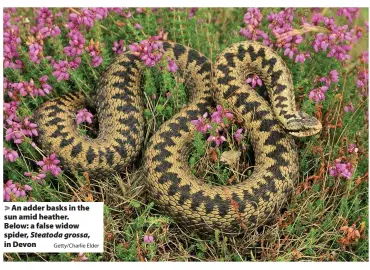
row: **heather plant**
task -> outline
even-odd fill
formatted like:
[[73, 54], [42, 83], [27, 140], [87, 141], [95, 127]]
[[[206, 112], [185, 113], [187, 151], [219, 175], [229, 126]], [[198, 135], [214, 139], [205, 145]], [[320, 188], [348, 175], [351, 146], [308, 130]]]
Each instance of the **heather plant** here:
[[[368, 9], [351, 8], [77, 8], [5, 8], [3, 12], [3, 109], [4, 201], [101, 201], [104, 197], [105, 240], [105, 253], [16, 254], [4, 253], [4, 261], [308, 261], [368, 261], [368, 255]], [[133, 162], [123, 174], [98, 183], [89, 180], [89, 175], [64, 171], [62, 158], [53, 153], [45, 153], [37, 144], [38, 128], [31, 117], [43, 102], [70, 92], [82, 92], [88, 97], [94, 95], [101, 74], [117, 55], [130, 51], [138, 55], [146, 68], [143, 72], [141, 87], [143, 91], [145, 126], [144, 149], [152, 134], [166, 121], [187, 104], [190, 90], [173, 59], [163, 57], [162, 43], [166, 40], [175, 41], [198, 50], [214, 61], [218, 53], [235, 42], [254, 40], [273, 48], [283, 59], [292, 73], [297, 106], [319, 119], [323, 126], [321, 134], [296, 140], [300, 158], [300, 177], [291, 200], [270, 224], [238, 236], [215, 231], [213, 235], [201, 235], [178, 226], [171, 218], [156, 211], [155, 205], [146, 197], [145, 180], [140, 161]], [[188, 158], [192, 173], [212, 185], [232, 185], [246, 180], [253, 170], [254, 155], [249, 142], [249, 134], [230, 109], [216, 103], [215, 108], [207, 114], [189, 121], [196, 131]], [[89, 136], [96, 133], [98, 119], [93, 108], [82, 107], [72, 116], [80, 132]], [[262, 93], [266, 91], [266, 86], [258, 74], [248, 74], [245, 83]]]

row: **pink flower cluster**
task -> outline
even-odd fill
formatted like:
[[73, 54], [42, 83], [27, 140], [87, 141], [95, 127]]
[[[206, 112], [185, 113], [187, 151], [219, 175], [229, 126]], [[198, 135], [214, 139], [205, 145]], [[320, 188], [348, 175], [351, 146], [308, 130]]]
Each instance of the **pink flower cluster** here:
[[352, 22], [354, 18], [358, 18], [360, 15], [360, 8], [338, 8], [337, 13], [338, 16], [345, 16], [349, 22], [349, 23], [353, 23]]
[[84, 36], [77, 30], [75, 29], [71, 31], [70, 31], [67, 36], [70, 38], [69, 43], [70, 46], [64, 47], [64, 51], [68, 57], [75, 57], [80, 55], [83, 53], [84, 43], [85, 45], [85, 40]]
[[240, 34], [247, 37], [248, 39], [253, 40], [257, 40], [262, 39], [264, 43], [264, 44], [270, 46], [271, 42], [267, 34], [259, 28], [261, 24], [263, 17], [261, 13], [259, 8], [248, 8], [247, 12], [244, 16], [244, 21], [246, 25], [246, 27], [240, 30]]
[[86, 122], [90, 124], [92, 124], [93, 113], [92, 115], [86, 108], [82, 108], [84, 109], [79, 110], [76, 115], [76, 119], [77, 125], [82, 124], [80, 123]]
[[357, 27], [350, 29], [348, 25], [339, 26], [335, 24], [333, 17], [329, 18], [322, 15], [323, 14], [315, 13], [311, 19], [311, 23], [316, 26], [318, 25], [322, 26], [327, 29], [325, 33], [321, 32], [315, 35], [315, 39], [313, 43], [313, 47], [316, 52], [320, 51], [328, 52], [327, 55], [329, 57], [334, 57], [340, 61], [345, 61], [351, 58], [349, 54], [353, 46], [351, 45], [358, 41], [358, 39], [362, 37], [363, 28]]
[[33, 181], [37, 181], [40, 184], [42, 184], [44, 180], [45, 177], [46, 179], [46, 173], [45, 173], [41, 171], [42, 172], [37, 173], [33, 172], [25, 172], [24, 175], [31, 178]]
[[360, 58], [360, 62], [363, 64], [359, 67], [357, 75], [357, 87], [360, 91], [360, 95], [365, 97], [368, 96], [368, 85], [369, 81], [368, 62], [368, 51], [364, 51], [366, 52], [361, 53]]
[[92, 56], [92, 63], [93, 67], [97, 67], [102, 63], [103, 59], [100, 55], [101, 54], [100, 47], [99, 49], [100, 43], [98, 42], [94, 43], [92, 39], [88, 47], [85, 48], [88, 53]]
[[125, 42], [124, 40], [120, 40], [118, 41], [114, 41], [113, 48], [112, 46], [112, 51], [116, 53], [116, 54], [120, 54], [125, 51], [126, 51]]
[[[209, 133], [210, 134], [206, 141], [210, 142], [214, 142], [218, 148], [222, 143], [226, 141], [226, 133], [225, 129], [229, 126], [229, 121], [232, 121], [234, 119], [234, 115], [230, 112], [222, 107], [221, 105], [217, 105], [216, 109], [211, 116], [209, 120], [207, 112], [201, 117], [196, 120], [192, 120], [191, 123], [195, 126], [196, 130], [204, 134]], [[243, 129], [238, 129], [234, 134], [234, 138], [238, 143], [242, 137], [242, 133]]]
[[354, 171], [354, 169], [353, 165], [349, 162], [342, 161], [340, 158], [335, 160], [335, 165], [330, 168], [329, 171], [330, 176], [335, 177], [340, 176], [338, 177], [343, 177], [347, 179], [349, 179], [351, 178]]
[[87, 30], [88, 29], [92, 28], [96, 20], [101, 20], [107, 17], [108, 15], [108, 8], [81, 8], [77, 14], [77, 12], [73, 12], [69, 14], [69, 22], [66, 27], [72, 30], [76, 30], [80, 28], [81, 26], [85, 26]]
[[42, 167], [42, 171], [45, 173], [49, 172], [55, 176], [58, 176], [62, 171], [60, 167], [58, 165], [60, 162], [60, 160], [58, 160], [56, 154], [54, 153], [53, 152], [50, 156], [46, 157], [41, 161], [38, 161], [36, 164]]
[[50, 92], [53, 88], [48, 84], [47, 83], [48, 77], [45, 75], [39, 79], [39, 85], [36, 85], [33, 79], [32, 78], [29, 82], [25, 81], [18, 82], [12, 83], [8, 83], [7, 88], [7, 92], [8, 96], [14, 100], [18, 100], [20, 95], [21, 97], [29, 96], [33, 97], [38, 96], [44, 96], [50, 93]]
[[296, 8], [286, 8], [278, 13], [271, 12], [267, 17], [269, 23], [269, 27], [272, 31], [273, 35], [277, 38], [277, 42], [275, 44], [276, 47], [284, 49], [284, 54], [293, 60], [295, 55], [295, 63], [304, 63], [307, 58], [310, 58], [310, 52], [299, 52], [298, 45], [302, 43], [303, 39], [301, 35], [294, 33], [294, 29], [292, 25], [294, 16], [293, 13]]
[[53, 59], [52, 58], [51, 62], [53, 69], [53, 73], [52, 71], [53, 76], [57, 78], [57, 81], [65, 80], [69, 80], [70, 74], [69, 75], [69, 70], [73, 70], [79, 67], [79, 66], [81, 62], [81, 58], [79, 57], [77, 57], [73, 59], [73, 60], [69, 62], [65, 60], [60, 60], [57, 62]]
[[3, 151], [5, 158], [6, 161], [12, 162], [16, 161], [16, 160], [18, 157], [18, 153], [12, 149], [9, 149], [5, 147], [3, 147]]
[[154, 237], [151, 235], [144, 235], [143, 240], [145, 243], [150, 243], [154, 242]]
[[37, 125], [29, 121], [28, 117], [25, 117], [21, 123], [18, 118], [13, 120], [7, 119], [5, 121], [4, 126], [6, 129], [5, 136], [5, 140], [10, 142], [12, 139], [15, 144], [19, 144], [23, 142], [24, 137], [31, 137], [38, 136], [38, 133], [36, 129]]
[[41, 39], [45, 39], [47, 37], [52, 36], [50, 37], [55, 37], [61, 34], [61, 30], [58, 26], [54, 24], [54, 19], [57, 17], [61, 16], [61, 13], [57, 14], [54, 15], [50, 9], [46, 8], [40, 8], [36, 10], [37, 14], [35, 18], [37, 23], [37, 26], [32, 26], [31, 29], [31, 33], [35, 33], [37, 37], [41, 37]]
[[[312, 89], [309, 94], [309, 99], [313, 100], [317, 103], [319, 103], [321, 101], [325, 100], [325, 94], [326, 92], [329, 88], [332, 82], [336, 82], [335, 83], [339, 81], [338, 74], [339, 73], [335, 70], [331, 70], [328, 77], [321, 77], [318, 81], [326, 84], [321, 86], [320, 86], [317, 88]], [[315, 85], [316, 85], [317, 81], [315, 81]]]
[[3, 65], [4, 69], [8, 68], [17, 69], [22, 69], [23, 65], [22, 61], [18, 60], [19, 54], [17, 50], [18, 47], [21, 42], [21, 40], [18, 26], [11, 24], [11, 14], [12, 10], [8, 9], [4, 9], [3, 12]]
[[134, 43], [131, 45], [129, 45], [130, 50], [136, 55], [139, 56], [146, 66], [152, 67], [156, 65], [156, 63], [160, 61], [163, 55], [163, 46], [161, 41], [158, 40], [160, 39], [157, 35], [141, 41], [140, 43]]
[[253, 74], [251, 75], [247, 78], [246, 83], [250, 84], [253, 87], [251, 88], [255, 88], [257, 86], [255, 85], [262, 86], [262, 81], [257, 74]]
[[26, 197], [26, 191], [31, 191], [32, 189], [32, 187], [28, 185], [25, 185], [23, 186], [18, 183], [13, 183], [13, 181], [12, 180], [8, 180], [4, 185], [3, 183], [3, 200], [6, 201], [16, 201], [17, 198], [22, 198]]

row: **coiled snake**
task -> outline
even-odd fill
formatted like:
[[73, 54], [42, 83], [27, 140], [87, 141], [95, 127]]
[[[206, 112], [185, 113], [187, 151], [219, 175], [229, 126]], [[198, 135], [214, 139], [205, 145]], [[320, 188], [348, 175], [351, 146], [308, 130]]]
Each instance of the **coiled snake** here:
[[[218, 229], [227, 232], [238, 232], [263, 224], [281, 205], [290, 194], [298, 177], [298, 156], [292, 136], [306, 136], [315, 134], [321, 130], [321, 125], [318, 120], [296, 109], [291, 73], [281, 58], [270, 48], [255, 42], [246, 41], [232, 45], [219, 55], [212, 68], [210, 60], [197, 51], [177, 43], [163, 42], [164, 56], [174, 59], [184, 78], [187, 78], [190, 91], [190, 100], [188, 105], [161, 126], [151, 138], [144, 153], [144, 166], [147, 173], [146, 180], [150, 195], [160, 209], [188, 228], [208, 232]], [[78, 132], [74, 116], [77, 109], [85, 105], [86, 99], [81, 93], [71, 93], [45, 103], [35, 112], [35, 119], [39, 127], [41, 145], [45, 150], [56, 153], [62, 160], [63, 168], [71, 170], [77, 169], [89, 172], [91, 176], [99, 179], [121, 171], [136, 158], [142, 149], [144, 134], [143, 100], [140, 88], [141, 74], [144, 67], [140, 59], [131, 52], [127, 52], [118, 56], [108, 68], [102, 77], [96, 93], [95, 104], [99, 121], [99, 136], [94, 139], [82, 135]], [[214, 99], [231, 110], [242, 121], [251, 134], [251, 142], [255, 155], [255, 167], [251, 176], [243, 182], [233, 186], [212, 186], [197, 178], [190, 171], [186, 153], [194, 134], [194, 127], [190, 122], [210, 110]], [[256, 73], [261, 77], [268, 90], [269, 98], [272, 107], [245, 82], [250, 73]]]

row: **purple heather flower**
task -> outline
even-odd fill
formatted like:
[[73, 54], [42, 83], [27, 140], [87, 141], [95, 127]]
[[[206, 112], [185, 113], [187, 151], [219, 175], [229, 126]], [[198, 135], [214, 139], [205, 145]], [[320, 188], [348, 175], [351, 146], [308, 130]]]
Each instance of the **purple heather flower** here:
[[60, 162], [57, 158], [56, 154], [54, 153], [53, 152], [50, 156], [46, 157], [41, 161], [38, 161], [36, 164], [42, 167], [42, 171], [45, 173], [50, 172], [55, 176], [58, 176], [61, 172], [62, 171], [60, 167], [56, 165], [60, 163]]
[[360, 8], [338, 8], [337, 13], [338, 16], [345, 16], [351, 24], [354, 18], [358, 18], [360, 15]]
[[26, 197], [26, 191], [31, 191], [32, 189], [32, 187], [28, 185], [24, 185], [23, 187], [18, 183], [13, 183], [13, 181], [12, 180], [8, 180], [4, 185], [3, 183], [3, 200], [6, 201], [15, 201], [17, 197], [18, 198], [22, 198]]
[[196, 130], [202, 132], [203, 134], [207, 134], [205, 133], [213, 127], [205, 121], [208, 115], [208, 113], [205, 113], [203, 116], [198, 118], [198, 120], [192, 120], [191, 123], [196, 126]]
[[57, 81], [65, 80], [69, 80], [68, 67], [68, 63], [67, 61], [59, 60], [58, 63], [54, 62], [54, 64], [52, 64], [54, 70], [52, 74], [57, 78]]
[[87, 261], [88, 259], [85, 255], [85, 254], [81, 252], [79, 253], [78, 254], [78, 259], [81, 261]]
[[16, 115], [17, 108], [19, 103], [18, 101], [12, 101], [8, 103], [5, 103], [4, 101], [3, 107], [4, 117], [4, 121], [5, 119], [9, 120], [13, 120], [19, 122], [19, 120], [17, 116]]
[[6, 161], [13, 162], [18, 158], [18, 153], [15, 151], [11, 149], [5, 148], [4, 146], [3, 150], [5, 158]]
[[327, 91], [328, 87], [326, 86], [322, 86], [318, 88], [316, 88], [311, 90], [309, 94], [309, 99], [313, 100], [317, 103], [319, 103], [321, 101], [325, 100], [325, 92]]
[[337, 82], [339, 81], [338, 76], [338, 71], [336, 70], [331, 70], [329, 73], [329, 77], [332, 82]]
[[150, 243], [154, 242], [154, 237], [151, 235], [144, 235], [143, 241], [146, 243]]
[[23, 123], [22, 132], [25, 136], [33, 137], [34, 136], [38, 136], [38, 133], [36, 129], [37, 128], [37, 124], [33, 123], [29, 121], [28, 117], [26, 117], [23, 119]]
[[135, 28], [139, 30], [143, 29], [143, 28], [140, 24], [136, 23], [135, 26]]
[[329, 168], [329, 174], [334, 177], [339, 176], [349, 179], [351, 178], [354, 171], [354, 169], [351, 163], [349, 162], [347, 162], [343, 163], [341, 159], [337, 159], [335, 160], [335, 164], [333, 167]]
[[348, 153], [357, 153], [358, 151], [358, 147], [357, 149], [356, 144], [352, 143], [351, 143], [348, 148], [348, 150], [347, 148]]
[[262, 86], [262, 81], [257, 74], [255, 74], [251, 75], [248, 79], [247, 77], [246, 83], [251, 85], [253, 89], [254, 88], [256, 87], [256, 85]]
[[348, 104], [344, 106], [344, 112], [347, 112], [345, 113], [350, 112], [354, 112], [354, 107], [352, 103], [350, 101]]
[[16, 144], [21, 144], [23, 140], [24, 135], [21, 131], [21, 124], [18, 122], [7, 119], [6, 122], [8, 128], [6, 130], [5, 136], [5, 140], [7, 141], [14, 140], [12, 141]]
[[189, 14], [189, 19], [192, 19], [197, 11], [198, 11], [199, 8], [196, 8], [194, 7], [190, 9]]
[[93, 113], [92, 115], [86, 108], [82, 108], [84, 109], [79, 110], [76, 115], [76, 121], [78, 125], [81, 123], [86, 122], [90, 124], [92, 124]]
[[230, 120], [234, 119], [233, 118], [233, 114], [223, 109], [224, 108], [220, 105], [217, 105], [216, 107], [216, 111], [212, 113], [211, 118], [211, 122], [216, 123], [221, 123], [223, 122], [223, 118], [225, 117]]
[[210, 135], [207, 140], [209, 142], [213, 142], [211, 141], [215, 142], [215, 143], [217, 147], [221, 145], [225, 140], [226, 142], [226, 138], [224, 136], [220, 135], [215, 135], [217, 136], [211, 135]]
[[234, 134], [234, 139], [238, 142], [240, 142], [241, 138], [242, 140], [242, 135], [243, 129], [241, 128], [242, 129], [238, 129]]
[[42, 56], [43, 50], [43, 46], [39, 43], [35, 41], [29, 45], [29, 51], [30, 61], [39, 64], [40, 62], [40, 57]]
[[175, 61], [170, 59], [166, 60], [168, 61], [168, 65], [167, 67], [170, 72], [175, 73], [178, 69], [178, 67]]
[[65, 52], [67, 56], [72, 57], [78, 56], [82, 54], [85, 42], [85, 39], [83, 35], [77, 30], [71, 30], [73, 31], [69, 32], [68, 36], [70, 39], [69, 44], [71, 45], [64, 48], [64, 52]]
[[42, 172], [40, 173], [29, 172], [25, 172], [24, 175], [28, 177], [32, 177], [30, 178], [34, 181], [36, 181], [40, 184], [42, 184], [44, 180], [45, 177], [46, 179], [46, 174]]
[[129, 46], [130, 50], [136, 55], [139, 56], [146, 66], [152, 67], [159, 61], [160, 61], [163, 55], [163, 47], [162, 42], [158, 41], [159, 37], [157, 36], [153, 36], [155, 37], [150, 37], [149, 39], [143, 40], [138, 44], [139, 43], [134, 43], [130, 45]]
[[114, 41], [114, 43], [112, 49], [116, 54], [119, 54], [125, 51], [126, 51], [125, 42], [124, 40], [120, 40], [117, 42], [118, 41]]
[[40, 96], [44, 96], [50, 93], [50, 91], [54, 88], [48, 84], [46, 83], [48, 79], [48, 76], [47, 75], [43, 75], [39, 80], [39, 81], [41, 84], [42, 89], [38, 89], [38, 95]]

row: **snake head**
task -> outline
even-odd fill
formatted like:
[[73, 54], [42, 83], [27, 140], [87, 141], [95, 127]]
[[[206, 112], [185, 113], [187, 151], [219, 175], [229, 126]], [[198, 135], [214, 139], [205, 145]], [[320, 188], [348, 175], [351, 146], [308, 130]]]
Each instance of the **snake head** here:
[[288, 132], [292, 135], [297, 137], [301, 137], [310, 136], [314, 135], [321, 131], [322, 127], [322, 125], [318, 119], [307, 114], [307, 113], [300, 111], [299, 110], [295, 116], [295, 117], [291, 118], [286, 122], [285, 127]]

